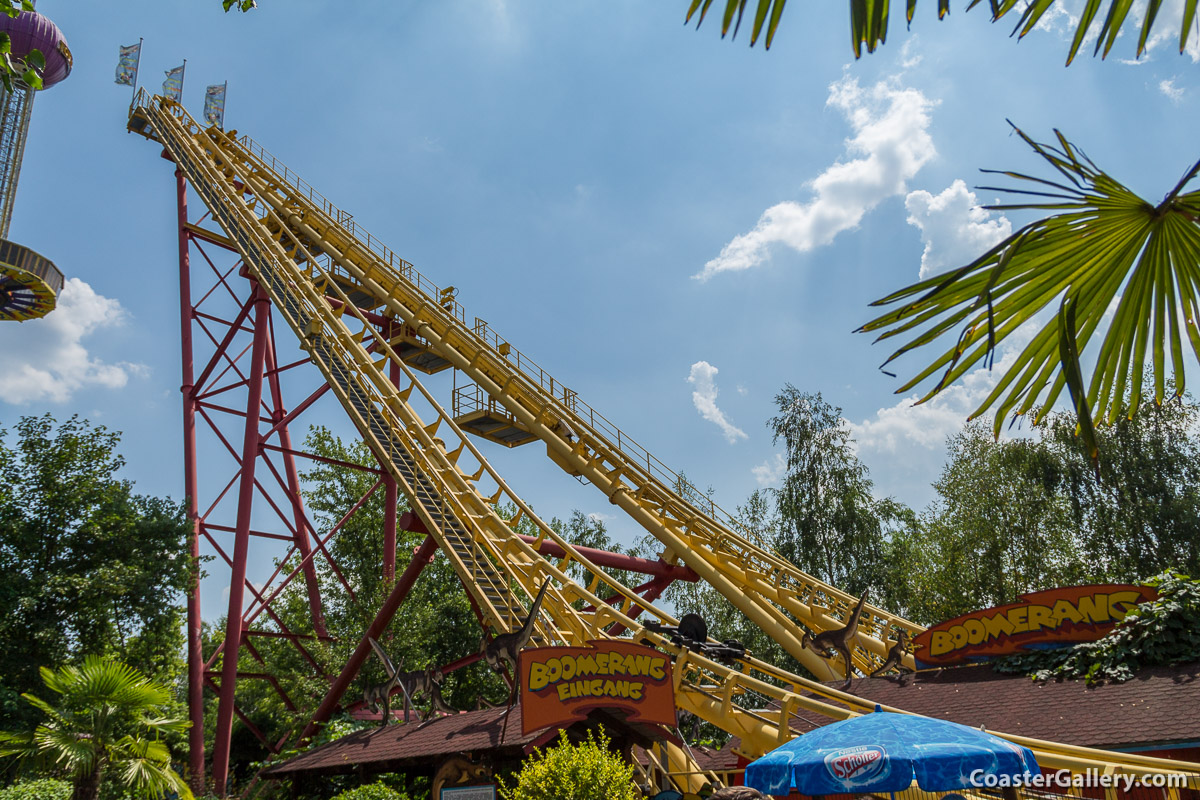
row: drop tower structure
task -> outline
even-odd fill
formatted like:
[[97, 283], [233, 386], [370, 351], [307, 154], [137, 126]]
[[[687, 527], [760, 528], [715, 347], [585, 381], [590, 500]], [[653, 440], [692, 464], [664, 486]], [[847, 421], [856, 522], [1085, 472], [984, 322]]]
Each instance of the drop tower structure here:
[[50, 260], [28, 248], [7, 239], [36, 90], [20, 77], [28, 66], [30, 53], [37, 49], [42, 55], [46, 64], [41, 72], [43, 90], [60, 82], [70, 74], [73, 58], [61, 31], [51, 20], [35, 11], [27, 10], [14, 17], [0, 16], [0, 32], [7, 34], [11, 43], [10, 59], [14, 69], [10, 88], [0, 85], [0, 320], [22, 321], [41, 317], [53, 310], [63, 283], [63, 275]]

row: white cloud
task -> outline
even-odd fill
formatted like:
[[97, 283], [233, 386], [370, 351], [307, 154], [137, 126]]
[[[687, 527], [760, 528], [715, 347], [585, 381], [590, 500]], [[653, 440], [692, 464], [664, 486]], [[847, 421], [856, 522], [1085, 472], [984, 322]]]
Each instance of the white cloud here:
[[74, 277], [66, 281], [58, 299], [57, 308], [44, 318], [21, 323], [3, 323], [0, 333], [0, 399], [13, 405], [40, 402], [65, 403], [76, 391], [91, 387], [115, 389], [125, 386], [130, 376], [143, 376], [148, 373], [145, 365], [124, 362], [108, 364], [92, 357], [82, 341], [97, 330], [122, 325], [126, 314], [118, 301], [98, 295], [87, 283]]
[[1158, 85], [1159, 91], [1175, 104], [1178, 105], [1182, 99], [1185, 90], [1181, 87], [1175, 86], [1175, 78], [1162, 80]]
[[941, 451], [947, 438], [961, 428], [969, 414], [977, 408], [1000, 376], [1002, 369], [998, 366], [990, 372], [982, 368], [966, 374], [960, 381], [947, 388], [925, 404], [915, 405], [919, 395], [910, 396], [893, 406], [879, 409], [874, 417], [859, 423], [849, 423], [859, 450], [875, 450], [893, 454], [901, 454], [914, 447], [932, 451]]
[[924, 404], [915, 405], [920, 396], [915, 394], [890, 407], [879, 409], [874, 416], [860, 423], [847, 422], [859, 450], [873, 450], [912, 458], [913, 447], [940, 453], [947, 437], [957, 432], [988, 395], [1022, 351], [1052, 317], [1052, 312], [1042, 310], [1006, 338], [998, 347], [998, 356], [991, 370], [981, 366], [967, 373]]
[[923, 190], [913, 191], [906, 196], [905, 205], [909, 213], [908, 222], [920, 229], [924, 247], [920, 270], [920, 278], [969, 263], [1012, 233], [1011, 222], [1003, 214], [993, 218], [992, 214], [979, 206], [975, 194], [968, 190], [963, 180], [956, 180], [937, 196]]
[[855, 135], [845, 143], [847, 154], [861, 157], [831, 165], [811, 182], [814, 198], [803, 204], [786, 200], [766, 210], [753, 230], [736, 237], [694, 277], [704, 282], [719, 272], [747, 270], [762, 263], [768, 256], [771, 244], [783, 244], [802, 253], [830, 243], [838, 233], [857, 227], [865, 213], [885, 199], [906, 192], [906, 182], [937, 154], [929, 133], [930, 109], [936, 104], [916, 89], [899, 87], [895, 80], [882, 82], [863, 90], [856, 79], [845, 77], [831, 85], [827, 104], [843, 112]]
[[914, 55], [913, 52], [917, 47], [920, 39], [917, 34], [914, 34], [907, 38], [901, 48], [900, 55], [901, 65], [903, 69], [912, 69], [920, 65], [924, 57], [920, 54]]
[[618, 518], [614, 515], [597, 512], [592, 512], [587, 514], [587, 518], [594, 523], [605, 524], [612, 521]]
[[773, 486], [781, 480], [786, 470], [786, 462], [781, 454], [777, 453], [762, 464], [752, 468], [751, 472], [759, 486], [764, 488]]
[[720, 427], [727, 441], [732, 444], [738, 440], [748, 438], [746, 433], [731, 423], [716, 403], [718, 391], [714, 379], [719, 370], [704, 360], [693, 364], [687, 381], [696, 387], [692, 395], [694, 405], [704, 419], [714, 423]]

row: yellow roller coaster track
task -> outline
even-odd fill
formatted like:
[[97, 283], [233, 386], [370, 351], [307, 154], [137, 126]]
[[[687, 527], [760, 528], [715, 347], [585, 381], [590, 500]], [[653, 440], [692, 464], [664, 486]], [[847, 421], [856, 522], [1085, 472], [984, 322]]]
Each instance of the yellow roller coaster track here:
[[[805, 574], [756, 541], [730, 517], [483, 324], [468, 325], [458, 302], [390, 251], [250, 139], [199, 126], [178, 103], [140, 93], [132, 110], [129, 128], [161, 143], [239, 252], [248, 271], [287, 322], [359, 430], [450, 560], [489, 627], [508, 631], [526, 611], [513, 586], [530, 598], [547, 579], [551, 581], [537, 633], [539, 642], [571, 644], [612, 637], [614, 629], [674, 655], [677, 706], [740, 737], [742, 754], [754, 759], [794, 736], [788, 722], [801, 711], [838, 719], [873, 710], [874, 703], [777, 668], [748, 655], [729, 665], [679, 647], [643, 626], [647, 619], [673, 625], [678, 620], [642, 599], [590, 561], [540, 519], [491, 466], [452, 417], [411, 372], [401, 350], [414, 333], [429, 350], [468, 376], [527, 430], [545, 441], [550, 458], [571, 474], [583, 476], [665, 545], [667, 558], [687, 564], [818, 675], [829, 675], [828, 663], [800, 647], [801, 624], [816, 631], [839, 627], [856, 599]], [[1032, 748], [1045, 768], [1137, 774], [1192, 772], [1189, 785], [1200, 790], [1200, 765], [996, 734]], [[889, 628], [921, 631], [920, 627], [869, 605], [854, 660], [858, 669], [870, 669], [883, 657]], [[696, 788], [706, 780], [687, 753], [674, 749], [667, 754], [680, 786]], [[407, 327], [406, 334], [384, 340], [362, 310], [376, 309]], [[538, 528], [539, 542], [529, 545], [512, 530], [522, 516]], [[567, 555], [550, 561], [534, 549], [541, 540], [553, 540]], [[422, 419], [409, 401], [420, 400], [434, 410], [431, 419]], [[511, 502], [518, 517], [504, 520], [495, 508]], [[403, 372], [399, 387], [388, 377], [393, 363]], [[581, 570], [590, 576], [584, 585], [571, 577]]]

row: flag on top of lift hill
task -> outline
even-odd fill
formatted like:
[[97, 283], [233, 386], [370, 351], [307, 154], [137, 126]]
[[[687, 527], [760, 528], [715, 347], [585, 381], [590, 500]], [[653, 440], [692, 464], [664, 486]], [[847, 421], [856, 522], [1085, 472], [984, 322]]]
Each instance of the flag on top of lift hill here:
[[203, 118], [208, 124], [223, 128], [223, 121], [225, 106], [227, 83], [226, 84], [207, 86], [205, 94], [205, 102], [203, 112]]
[[137, 80], [138, 66], [140, 58], [141, 42], [137, 44], [119, 47], [119, 62], [116, 69], [116, 84], [135, 86]]
[[162, 87], [164, 96], [181, 103], [182, 95], [182, 88], [186, 61], [183, 65], [179, 66], [166, 71], [166, 77]]

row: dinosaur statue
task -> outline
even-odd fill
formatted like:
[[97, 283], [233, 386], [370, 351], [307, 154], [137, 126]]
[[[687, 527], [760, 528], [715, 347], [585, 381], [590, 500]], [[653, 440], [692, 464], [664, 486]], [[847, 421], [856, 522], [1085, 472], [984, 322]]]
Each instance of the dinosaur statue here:
[[517, 631], [497, 635], [488, 643], [485, 633], [480, 645], [489, 668], [504, 676], [512, 689], [514, 684], [505, 674], [504, 667], [508, 666], [509, 674], [515, 678], [517, 674], [517, 660], [519, 652], [526, 647], [532, 637], [536, 620], [545, 594], [551, 583], [548, 579], [539, 591], [527, 617], [521, 627]]
[[893, 669], [900, 673], [912, 673], [911, 669], [903, 665], [903, 659], [908, 654], [909, 640], [907, 631], [902, 629], [898, 631], [896, 641], [889, 650], [885, 662], [877, 669], [871, 673], [869, 677], [877, 677]]
[[[418, 694], [432, 702], [435, 687], [443, 681], [443, 674], [440, 669], [433, 667], [403, 673], [399, 672], [399, 665], [394, 664], [380, 644], [372, 638], [367, 637], [373, 649], [384, 665], [388, 675], [388, 681], [369, 687], [364, 694], [364, 703], [374, 711], [378, 711], [379, 705], [383, 706], [383, 724], [387, 725], [390, 715], [390, 694], [399, 686], [407, 699], [412, 703]], [[425, 717], [432, 713], [432, 708]]]
[[867, 600], [867, 592], [864, 591], [857, 605], [851, 614], [846, 625], [840, 629], [828, 630], [814, 636], [807, 632], [802, 637], [802, 647], [810, 648], [823, 658], [832, 659], [840, 653], [845, 665], [845, 683], [842, 690], [850, 688], [854, 669], [851, 657], [851, 651], [861, 615]]
[[502, 706], [489, 702], [486, 698], [481, 695], [477, 695], [476, 701], [474, 706], [474, 710], [479, 711], [479, 710], [500, 708]]
[[382, 708], [382, 724], [386, 726], [390, 717], [390, 695], [398, 684], [398, 670], [380, 644], [373, 637], [367, 637], [373, 650], [383, 663], [387, 676], [384, 682], [368, 686], [364, 692], [363, 699], [365, 707], [376, 713]]
[[428, 719], [435, 710], [434, 699], [436, 688], [443, 680], [443, 673], [437, 667], [428, 667], [425, 669], [402, 673], [398, 677], [398, 684], [409, 699], [415, 706], [415, 699], [419, 695], [424, 699], [430, 701], [431, 705], [428, 711], [422, 715], [422, 720]]
[[431, 713], [440, 713], [450, 715], [457, 715], [460, 711], [452, 707], [446, 702], [441, 693], [441, 688], [442, 680], [431, 683]]

